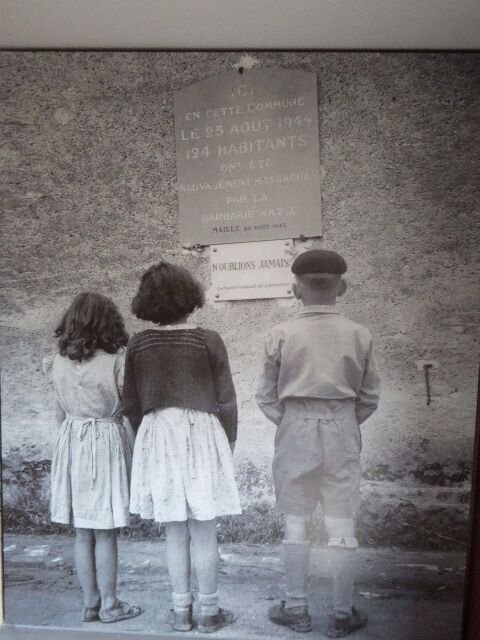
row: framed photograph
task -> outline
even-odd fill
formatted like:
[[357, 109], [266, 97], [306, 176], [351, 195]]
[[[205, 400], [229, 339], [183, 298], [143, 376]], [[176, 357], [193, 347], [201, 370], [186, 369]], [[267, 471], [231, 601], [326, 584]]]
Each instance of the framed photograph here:
[[[480, 54], [460, 51], [378, 51], [250, 49], [196, 50], [2, 50], [2, 113], [2, 358], [1, 403], [4, 634], [14, 637], [135, 637], [216, 631], [217, 638], [291, 637], [297, 631], [312, 631], [319, 636], [416, 640], [473, 638], [473, 595], [478, 587], [478, 443], [474, 440], [478, 377], [478, 125], [480, 106]], [[304, 340], [300, 357], [284, 348], [300, 321], [295, 340]], [[362, 462], [358, 500], [355, 485], [357, 457]], [[291, 437], [280, 462], [281, 439]], [[172, 428], [168, 446], [157, 439]]]

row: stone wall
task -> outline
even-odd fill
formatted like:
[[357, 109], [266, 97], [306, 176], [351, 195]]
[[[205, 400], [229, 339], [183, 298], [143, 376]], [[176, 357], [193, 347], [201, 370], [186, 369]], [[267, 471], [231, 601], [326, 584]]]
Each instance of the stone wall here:
[[[50, 392], [41, 372], [41, 357], [54, 349], [53, 325], [78, 290], [99, 290], [116, 300], [131, 332], [143, 326], [130, 315], [129, 304], [143, 269], [163, 257], [192, 269], [208, 286], [209, 252], [183, 252], [178, 241], [173, 102], [173, 90], [242, 65], [276, 66], [311, 71], [318, 75], [320, 153], [324, 231], [322, 245], [339, 251], [348, 259], [348, 292], [338, 305], [343, 313], [371, 328], [384, 385], [380, 409], [363, 427], [365, 484], [363, 512], [386, 522], [399, 504], [449, 513], [434, 525], [448, 532], [452, 519], [465, 525], [473, 440], [478, 361], [478, 297], [480, 54], [441, 53], [267, 52], [148, 52], [1, 52], [2, 142], [0, 158], [4, 175], [2, 260], [2, 440], [5, 475], [4, 506], [8, 510], [33, 496], [34, 469], [50, 458], [56, 431], [50, 407]], [[193, 319], [221, 332], [227, 345], [239, 398], [240, 424], [236, 463], [245, 504], [271, 500], [270, 468], [274, 429], [257, 410], [253, 396], [263, 331], [292, 314], [292, 304], [275, 300], [210, 303]], [[424, 375], [415, 365], [420, 359], [438, 360], [439, 367], [431, 371], [432, 403], [427, 407]], [[36, 489], [42, 509], [46, 507], [45, 488]], [[17, 481], [21, 469], [29, 469], [22, 486]]]

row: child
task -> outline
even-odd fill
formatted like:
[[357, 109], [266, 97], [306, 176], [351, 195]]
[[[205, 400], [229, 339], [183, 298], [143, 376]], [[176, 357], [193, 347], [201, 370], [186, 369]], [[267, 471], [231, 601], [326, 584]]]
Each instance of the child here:
[[52, 465], [51, 520], [55, 522], [74, 525], [76, 534], [74, 551], [77, 574], [83, 591], [84, 603], [82, 621], [111, 623], [137, 616], [142, 612], [140, 608], [118, 600], [116, 594], [117, 562], [117, 528], [129, 525], [129, 481], [132, 447], [126, 427], [122, 423], [120, 394], [122, 385], [125, 346], [128, 340], [122, 317], [111, 300], [97, 293], [82, 293], [76, 296], [55, 331], [59, 346], [59, 353], [53, 358], [52, 373], [56, 399], [56, 416], [61, 425], [55, 447]]
[[319, 500], [323, 508], [334, 582], [334, 613], [329, 622], [328, 637], [343, 637], [366, 624], [367, 618], [364, 613], [352, 607], [355, 550], [358, 546], [354, 530], [354, 512], [359, 492], [361, 435], [358, 426], [374, 412], [378, 404], [379, 380], [376, 370], [370, 334], [366, 328], [347, 319], [335, 309], [336, 298], [345, 292], [346, 284], [342, 277], [347, 268], [344, 258], [334, 252], [314, 248], [298, 255], [290, 268], [297, 278], [293, 288], [294, 294], [304, 305], [293, 318], [274, 327], [266, 336], [264, 363], [256, 398], [262, 412], [278, 426], [275, 441], [273, 476], [278, 508], [285, 513], [285, 535], [283, 553], [287, 585], [287, 599], [269, 610], [270, 620], [299, 632], [311, 631], [311, 621], [308, 611], [306, 594], [309, 559], [309, 548], [305, 533], [306, 522]]
[[241, 512], [234, 475], [232, 454], [236, 438], [237, 424], [236, 398], [225, 347], [218, 333], [197, 327], [187, 322], [188, 316], [204, 302], [202, 288], [184, 268], [164, 261], [147, 269], [142, 277], [138, 292], [132, 303], [132, 310], [138, 318], [155, 323], [159, 327], [140, 332], [130, 340], [127, 350], [124, 395], [124, 412], [138, 431], [133, 456], [130, 511], [142, 517], [165, 523], [167, 564], [173, 589], [174, 629], [180, 631], [192, 630], [192, 594], [190, 588], [190, 540], [199, 586], [200, 616], [198, 626], [199, 632], [212, 632], [232, 623], [234, 619], [232, 612], [219, 608], [217, 588], [218, 578], [218, 550], [215, 517]]

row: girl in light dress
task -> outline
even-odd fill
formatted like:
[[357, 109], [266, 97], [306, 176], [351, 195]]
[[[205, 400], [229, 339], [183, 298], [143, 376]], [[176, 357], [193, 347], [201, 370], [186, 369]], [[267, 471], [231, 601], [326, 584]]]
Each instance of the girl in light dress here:
[[129, 485], [133, 439], [131, 427], [122, 423], [121, 394], [123, 380], [125, 349], [128, 339], [122, 318], [112, 301], [100, 294], [86, 292], [76, 296], [55, 331], [60, 352], [54, 357], [44, 359], [44, 372], [51, 371], [55, 393], [57, 419], [60, 425], [53, 456], [51, 474], [51, 518], [54, 523], [72, 524], [75, 528], [74, 551], [76, 570], [83, 593], [84, 603], [82, 621], [111, 623], [137, 616], [142, 612], [141, 608], [118, 600], [116, 593], [117, 565], [117, 529], [129, 525]]
[[127, 350], [123, 399], [124, 411], [137, 433], [133, 458], [130, 511], [144, 518], [165, 523], [167, 564], [173, 590], [174, 630], [187, 631], [193, 627], [192, 605], [193, 601], [190, 582], [190, 542], [199, 586], [199, 606], [198, 631], [209, 633], [234, 622], [233, 612], [219, 608], [218, 585], [218, 554], [216, 516], [242, 513], [234, 477], [232, 453], [235, 445], [237, 426], [236, 398], [224, 342], [217, 332], [198, 327], [188, 322], [189, 315], [204, 304], [203, 289], [186, 269], [166, 262], [161, 262], [145, 271], [131, 308], [138, 318], [152, 322], [157, 326], [138, 333], [130, 340]]

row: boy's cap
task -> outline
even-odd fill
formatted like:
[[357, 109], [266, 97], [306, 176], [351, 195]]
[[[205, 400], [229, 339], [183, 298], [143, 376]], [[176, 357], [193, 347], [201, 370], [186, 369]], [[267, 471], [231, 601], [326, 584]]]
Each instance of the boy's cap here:
[[344, 274], [347, 270], [347, 266], [346, 262], [342, 256], [336, 252], [322, 249], [312, 249], [301, 253], [296, 257], [291, 267], [291, 271], [296, 275], [302, 275], [316, 273]]

